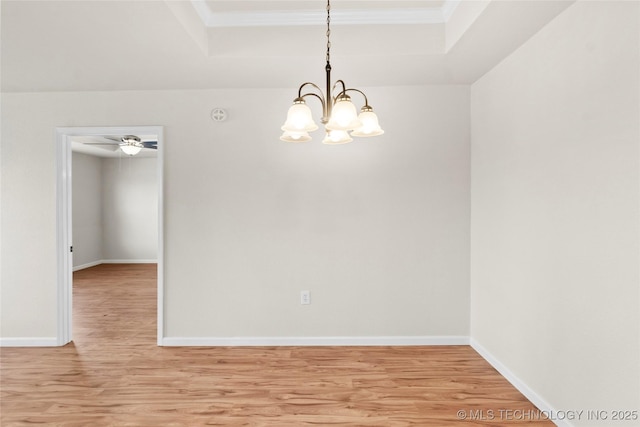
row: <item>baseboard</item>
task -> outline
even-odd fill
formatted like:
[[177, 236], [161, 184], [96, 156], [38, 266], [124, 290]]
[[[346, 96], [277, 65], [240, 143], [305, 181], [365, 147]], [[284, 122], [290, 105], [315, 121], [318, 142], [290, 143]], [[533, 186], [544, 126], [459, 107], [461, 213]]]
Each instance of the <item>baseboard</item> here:
[[108, 260], [100, 260], [91, 262], [77, 266], [73, 267], [73, 272], [88, 268], [103, 264], [156, 264], [158, 259], [110, 259]]
[[557, 427], [574, 427], [568, 420], [563, 420], [554, 419], [553, 414], [557, 414], [560, 412], [554, 408], [525, 383], [514, 374], [485, 348], [471, 337], [470, 342], [471, 347], [477, 352], [489, 363], [522, 394], [530, 401], [541, 411], [546, 414], [551, 414], [550, 419]]
[[53, 347], [58, 346], [57, 338], [51, 338], [47, 337], [41, 338], [33, 338], [20, 337], [16, 338], [0, 338], [0, 347]]
[[157, 259], [104, 259], [106, 260], [101, 260], [101, 263], [106, 264], [153, 264], [157, 263]]
[[469, 337], [465, 336], [398, 336], [394, 337], [164, 337], [161, 341], [161, 346], [235, 346], [422, 346], [445, 345], [469, 345]]
[[97, 260], [99, 261], [95, 261], [83, 264], [76, 266], [73, 267], [73, 272], [88, 268], [96, 266], [101, 264], [104, 262], [101, 260]]

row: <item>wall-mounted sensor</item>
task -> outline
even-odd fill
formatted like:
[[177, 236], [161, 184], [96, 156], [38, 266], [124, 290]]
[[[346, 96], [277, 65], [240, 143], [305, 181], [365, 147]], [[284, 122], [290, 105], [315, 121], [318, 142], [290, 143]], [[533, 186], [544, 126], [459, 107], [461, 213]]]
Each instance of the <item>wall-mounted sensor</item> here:
[[306, 290], [302, 290], [301, 292], [300, 290], [300, 304], [304, 305], [308, 305], [311, 304], [310, 297], [310, 291]]
[[225, 110], [221, 108], [214, 108], [211, 112], [211, 116], [212, 120], [218, 122], [222, 122], [226, 120], [228, 116], [226, 110]]

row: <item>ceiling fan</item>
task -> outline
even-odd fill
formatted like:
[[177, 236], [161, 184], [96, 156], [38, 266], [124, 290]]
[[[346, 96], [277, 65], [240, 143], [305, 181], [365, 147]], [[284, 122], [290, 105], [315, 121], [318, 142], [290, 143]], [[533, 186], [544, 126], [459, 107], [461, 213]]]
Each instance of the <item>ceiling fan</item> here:
[[153, 139], [147, 140], [143, 140], [139, 137], [135, 135], [114, 136], [108, 135], [99, 137], [103, 141], [97, 142], [83, 142], [87, 145], [105, 145], [118, 146], [126, 155], [133, 156], [137, 154], [144, 148], [157, 150], [157, 140]]

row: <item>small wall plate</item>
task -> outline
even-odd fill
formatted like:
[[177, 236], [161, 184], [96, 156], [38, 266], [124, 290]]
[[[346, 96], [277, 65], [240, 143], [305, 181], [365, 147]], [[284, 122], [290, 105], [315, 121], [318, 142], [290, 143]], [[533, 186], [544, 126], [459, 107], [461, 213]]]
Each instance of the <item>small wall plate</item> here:
[[226, 120], [228, 116], [227, 111], [221, 108], [214, 108], [211, 112], [211, 116], [212, 120], [218, 122], [222, 122]]

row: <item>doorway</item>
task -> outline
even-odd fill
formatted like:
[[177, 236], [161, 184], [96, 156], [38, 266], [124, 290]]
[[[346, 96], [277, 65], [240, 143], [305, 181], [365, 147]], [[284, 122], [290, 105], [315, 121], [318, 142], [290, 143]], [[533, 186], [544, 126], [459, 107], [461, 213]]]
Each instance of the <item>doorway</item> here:
[[[81, 139], [99, 141], [107, 136], [111, 138], [115, 135], [145, 135], [155, 140], [157, 191], [157, 339], [158, 345], [162, 345], [163, 333], [163, 273], [164, 269], [163, 260], [163, 229], [163, 155], [164, 151], [163, 130], [162, 126], [132, 126], [128, 127], [68, 127], [56, 129], [57, 181], [57, 272], [57, 316], [58, 320], [57, 331], [57, 345], [61, 346], [65, 345], [73, 340], [72, 322], [73, 302], [73, 233], [72, 184], [73, 180], [72, 143]], [[117, 150], [123, 147], [116, 141], [113, 149]], [[108, 139], [105, 144], [95, 145], [108, 145]]]

